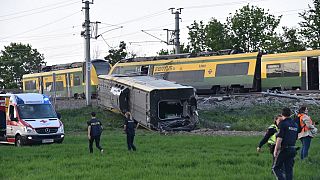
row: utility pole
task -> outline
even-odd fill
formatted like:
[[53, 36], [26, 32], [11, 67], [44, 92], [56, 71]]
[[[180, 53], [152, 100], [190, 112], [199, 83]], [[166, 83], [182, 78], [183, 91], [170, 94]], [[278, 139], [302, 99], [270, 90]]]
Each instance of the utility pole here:
[[177, 8], [175, 12], [174, 11], [175, 9], [173, 8], [168, 9], [171, 10], [172, 15], [173, 14], [175, 14], [175, 29], [174, 31], [175, 39], [174, 43], [175, 47], [175, 52], [176, 54], [180, 54], [180, 42], [179, 33], [180, 35], [179, 22], [180, 18], [179, 15], [181, 14], [181, 10], [184, 8]]
[[86, 6], [82, 8], [85, 10], [85, 21], [83, 25], [84, 29], [85, 27], [84, 34], [82, 31], [82, 33], [85, 39], [85, 58], [86, 62], [85, 69], [86, 67], [85, 75], [86, 73], [85, 86], [86, 104], [87, 106], [91, 106], [91, 81], [90, 77], [91, 73], [91, 69], [90, 50], [90, 38], [91, 40], [90, 28], [89, 9], [89, 5], [94, 3], [93, 2], [93, 0], [92, 1], [92, 2], [89, 2], [89, 0], [82, 0], [82, 3], [86, 4], [84, 5]]

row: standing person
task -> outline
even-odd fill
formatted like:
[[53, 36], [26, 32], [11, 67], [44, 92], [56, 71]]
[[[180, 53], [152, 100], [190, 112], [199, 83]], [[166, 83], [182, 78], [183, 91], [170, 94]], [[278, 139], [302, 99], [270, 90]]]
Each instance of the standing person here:
[[274, 119], [274, 123], [268, 127], [267, 131], [265, 135], [261, 141], [260, 142], [257, 148], [257, 152], [261, 152], [261, 149], [264, 144], [268, 143], [268, 145], [270, 152], [273, 157], [273, 162], [274, 160], [274, 156], [273, 156], [276, 140], [276, 135], [278, 132], [278, 126], [283, 117], [279, 113]]
[[317, 129], [314, 125], [310, 117], [309, 115], [308, 117], [308, 111], [307, 107], [303, 106], [299, 109], [299, 113], [298, 115], [300, 124], [297, 125], [301, 127], [301, 131], [298, 135], [298, 139], [300, 139], [302, 143], [301, 156], [301, 158], [302, 160], [308, 156], [308, 153], [311, 142], [312, 137], [313, 138], [317, 131]]
[[87, 122], [88, 128], [88, 133], [89, 145], [89, 149], [90, 153], [93, 153], [93, 142], [95, 141], [96, 146], [100, 151], [102, 154], [104, 150], [103, 149], [100, 145], [100, 139], [103, 127], [102, 128], [102, 123], [96, 118], [96, 114], [97, 113], [93, 112], [91, 114], [91, 120]]
[[132, 120], [132, 116], [130, 112], [126, 112], [125, 115], [124, 126], [124, 130], [127, 135], [127, 144], [129, 152], [132, 148], [133, 151], [136, 151], [136, 148], [134, 144], [133, 145], [135, 133], [135, 124], [133, 118]]
[[273, 172], [277, 179], [282, 180], [292, 180], [293, 178], [293, 174], [294, 158], [296, 154], [296, 149], [295, 144], [297, 139], [298, 133], [298, 127], [296, 123], [290, 118], [291, 112], [289, 108], [284, 108], [282, 111], [282, 115], [284, 116], [284, 120], [282, 120], [279, 124], [279, 132], [277, 136], [275, 149], [274, 152], [274, 157], [275, 159], [273, 167]]

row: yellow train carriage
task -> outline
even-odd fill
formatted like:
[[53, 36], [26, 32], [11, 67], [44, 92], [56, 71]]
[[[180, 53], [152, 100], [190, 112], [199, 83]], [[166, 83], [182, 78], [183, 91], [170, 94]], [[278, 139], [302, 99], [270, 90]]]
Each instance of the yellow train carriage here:
[[258, 53], [248, 53], [246, 54], [240, 54], [217, 56], [215, 56], [174, 59], [149, 61], [135, 62], [118, 63], [111, 69], [110, 74], [125, 74], [136, 73], [145, 74], [172, 81], [185, 85], [189, 85], [195, 87], [198, 92], [208, 91], [218, 92], [222, 89], [231, 89], [248, 90], [252, 89], [259, 90], [258, 86], [259, 82], [254, 82], [260, 80], [260, 59], [261, 55]]
[[[85, 88], [85, 75], [82, 67], [78, 67], [80, 68], [75, 68], [59, 70], [46, 72], [29, 74], [23, 75], [23, 92], [36, 92], [45, 94], [50, 96], [55, 93], [57, 97], [75, 97], [84, 96]], [[91, 70], [91, 91], [94, 96], [96, 93], [96, 88], [98, 84], [98, 75], [104, 74], [104, 75], [108, 74], [110, 68], [110, 64], [104, 60], [93, 60]], [[55, 79], [55, 88], [54, 85], [54, 77]]]
[[319, 62], [320, 50], [313, 50], [311, 51], [304, 51], [284, 53], [263, 55], [261, 65], [262, 90], [273, 89], [285, 90], [292, 89], [315, 90], [319, 90], [319, 68], [320, 70]]

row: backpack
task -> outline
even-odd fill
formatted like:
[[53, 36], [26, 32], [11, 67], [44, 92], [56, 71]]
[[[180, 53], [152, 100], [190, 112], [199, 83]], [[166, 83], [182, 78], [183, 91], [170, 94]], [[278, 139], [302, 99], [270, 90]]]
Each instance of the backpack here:
[[298, 128], [298, 133], [302, 132], [302, 128], [303, 129], [305, 125], [303, 126], [301, 126], [300, 122], [300, 118], [301, 117], [297, 116], [294, 118], [294, 122], [297, 124]]

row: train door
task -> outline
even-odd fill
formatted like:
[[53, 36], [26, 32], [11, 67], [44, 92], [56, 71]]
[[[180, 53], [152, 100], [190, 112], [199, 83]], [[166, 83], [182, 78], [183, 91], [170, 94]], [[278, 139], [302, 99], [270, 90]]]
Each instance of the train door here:
[[131, 91], [127, 88], [123, 88], [125, 89], [122, 89], [120, 94], [119, 97], [119, 107], [121, 111], [122, 112], [124, 113], [129, 111], [129, 102], [130, 96], [129, 98], [130, 92]]
[[307, 57], [306, 60], [306, 90], [319, 90], [319, 85], [320, 87], [319, 80], [319, 70], [320, 68], [319, 57]]
[[148, 75], [149, 73], [149, 65], [143, 65], [145, 66], [141, 66], [140, 69], [140, 73], [143, 75]]
[[0, 141], [5, 141], [6, 139], [6, 106], [5, 101], [6, 103], [6, 98], [4, 97], [0, 97]]
[[39, 93], [42, 94], [44, 93], [44, 89], [43, 80], [43, 76], [41, 76], [38, 78], [39, 82]]

